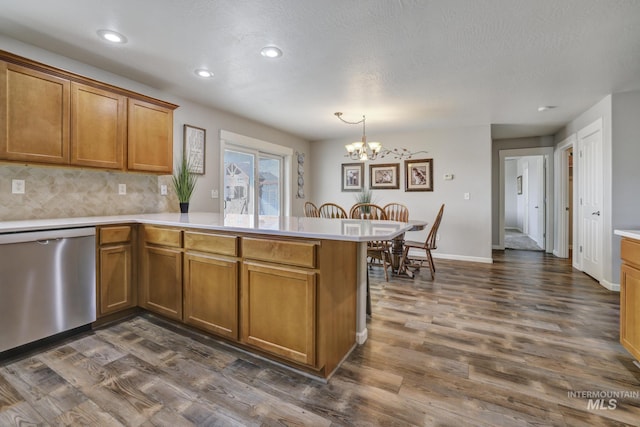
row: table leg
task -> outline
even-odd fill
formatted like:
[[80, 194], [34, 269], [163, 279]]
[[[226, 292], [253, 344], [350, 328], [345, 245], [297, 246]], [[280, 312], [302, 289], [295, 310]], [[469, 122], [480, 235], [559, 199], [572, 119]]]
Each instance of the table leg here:
[[392, 248], [391, 252], [392, 264], [392, 268], [394, 272], [400, 274], [401, 272], [399, 270], [401, 258], [402, 258], [405, 234], [403, 233], [394, 238], [392, 241]]

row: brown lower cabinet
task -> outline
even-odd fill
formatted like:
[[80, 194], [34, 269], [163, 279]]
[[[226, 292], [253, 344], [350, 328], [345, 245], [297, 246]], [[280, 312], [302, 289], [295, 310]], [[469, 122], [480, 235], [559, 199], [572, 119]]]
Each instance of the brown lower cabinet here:
[[288, 238], [148, 225], [138, 227], [139, 243], [138, 305], [142, 308], [224, 338], [246, 349], [268, 356], [323, 377], [328, 377], [355, 345], [357, 243], [349, 242]]
[[97, 297], [98, 317], [135, 307], [137, 305], [136, 290], [134, 279], [133, 247], [135, 227], [131, 225], [110, 226], [98, 227], [97, 233], [98, 239], [98, 249], [97, 266], [99, 274], [97, 276]]
[[627, 238], [623, 238], [621, 244], [621, 255], [622, 261], [620, 283], [620, 340], [623, 346], [638, 360], [640, 360], [640, 241]]
[[243, 266], [242, 295], [242, 341], [258, 348], [299, 363], [314, 366], [316, 361], [316, 273], [299, 268], [286, 267], [270, 264], [244, 261]]
[[239, 258], [237, 258], [237, 237], [231, 236], [185, 231], [185, 246], [183, 283], [184, 293], [184, 322], [209, 332], [234, 340], [238, 340], [238, 317], [239, 291], [238, 286]]
[[139, 300], [140, 306], [148, 310], [176, 320], [182, 320], [182, 231], [178, 229], [164, 228], [144, 225], [141, 229], [141, 267], [139, 279]]

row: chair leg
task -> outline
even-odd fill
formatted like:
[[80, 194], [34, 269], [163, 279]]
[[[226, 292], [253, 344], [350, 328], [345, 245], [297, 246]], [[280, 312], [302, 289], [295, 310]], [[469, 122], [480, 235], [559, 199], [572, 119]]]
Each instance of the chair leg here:
[[404, 246], [402, 255], [398, 269], [398, 273], [401, 274], [405, 272], [407, 267], [406, 265], [407, 263], [407, 259], [409, 248]]
[[432, 280], [436, 279], [435, 278], [435, 266], [433, 260], [432, 254], [431, 254], [430, 250], [426, 250], [426, 252], [429, 264], [431, 275]]
[[382, 256], [382, 263], [384, 271], [385, 277], [385, 279], [388, 283], [388, 272], [387, 270], [390, 263], [388, 263], [387, 255], [388, 255], [387, 253], [383, 253]]

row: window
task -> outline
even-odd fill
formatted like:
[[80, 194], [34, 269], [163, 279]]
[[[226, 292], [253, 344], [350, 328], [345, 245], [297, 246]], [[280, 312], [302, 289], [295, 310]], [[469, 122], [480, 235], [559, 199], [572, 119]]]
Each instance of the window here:
[[251, 214], [256, 216], [256, 222], [259, 215], [288, 215], [290, 210], [290, 174], [285, 172], [290, 168], [292, 152], [289, 148], [222, 131], [222, 136], [223, 182], [224, 192], [222, 208], [225, 214]]

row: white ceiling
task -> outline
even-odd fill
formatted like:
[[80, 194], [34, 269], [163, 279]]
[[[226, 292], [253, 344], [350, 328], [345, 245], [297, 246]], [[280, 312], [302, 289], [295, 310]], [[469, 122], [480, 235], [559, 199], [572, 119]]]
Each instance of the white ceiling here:
[[[354, 128], [338, 121], [333, 112], [342, 111], [346, 120], [357, 121], [366, 113], [368, 137], [375, 138], [376, 133], [417, 130], [434, 127], [491, 125], [494, 138], [549, 135], [610, 93], [640, 89], [640, 0], [200, 0], [0, 0], [0, 33], [197, 102], [247, 117], [311, 140], [354, 136]], [[96, 38], [97, 29], [116, 29], [128, 38], [128, 44], [113, 46]], [[271, 43], [281, 48], [285, 54], [277, 60], [262, 58], [259, 49]], [[209, 68], [216, 76], [207, 81], [194, 75], [195, 68]], [[538, 105], [557, 105], [556, 109], [538, 114]]]

